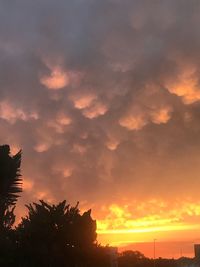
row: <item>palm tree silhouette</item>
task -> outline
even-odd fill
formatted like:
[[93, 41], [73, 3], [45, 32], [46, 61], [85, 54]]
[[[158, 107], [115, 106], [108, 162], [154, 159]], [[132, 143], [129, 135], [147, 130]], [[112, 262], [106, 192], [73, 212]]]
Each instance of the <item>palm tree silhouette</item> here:
[[15, 207], [15, 205], [20, 193], [22, 192], [22, 181], [20, 172], [21, 158], [22, 153], [21, 150], [15, 155], [13, 156], [10, 155], [10, 149], [9, 145], [3, 145], [1, 146], [0, 147], [0, 232], [11, 227], [15, 220], [15, 217], [13, 212]]

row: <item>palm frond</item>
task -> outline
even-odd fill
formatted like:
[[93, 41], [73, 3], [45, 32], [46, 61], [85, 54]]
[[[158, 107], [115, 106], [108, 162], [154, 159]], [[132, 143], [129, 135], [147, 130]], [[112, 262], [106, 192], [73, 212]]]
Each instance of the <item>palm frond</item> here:
[[7, 145], [3, 145], [1, 146], [0, 147], [0, 216], [3, 216], [6, 210], [10, 207], [14, 206], [22, 191], [22, 180], [20, 170], [22, 151], [20, 150], [16, 155], [12, 156], [10, 154], [10, 147]]

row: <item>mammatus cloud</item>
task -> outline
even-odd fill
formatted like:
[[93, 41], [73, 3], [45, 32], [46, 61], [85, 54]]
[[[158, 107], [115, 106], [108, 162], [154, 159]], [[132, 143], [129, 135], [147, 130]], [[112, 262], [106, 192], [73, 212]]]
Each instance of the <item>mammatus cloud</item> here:
[[166, 82], [166, 87], [169, 91], [169, 92], [178, 96], [181, 97], [184, 104], [191, 104], [196, 102], [200, 100], [199, 84], [197, 71], [198, 72], [197, 68], [194, 66], [190, 66], [189, 68], [186, 66], [181, 69], [179, 74], [178, 75], [176, 80], [170, 81], [170, 80]]
[[[43, 197], [52, 202], [65, 198], [72, 204], [79, 200], [83, 208], [93, 208], [94, 212], [99, 211], [103, 206], [108, 207], [127, 205], [135, 199], [135, 207], [128, 212], [139, 217], [137, 210], [138, 203], [145, 203], [153, 198], [171, 204], [173, 210], [175, 198], [190, 198], [191, 203], [199, 201], [200, 145], [199, 139], [200, 129], [199, 119], [200, 109], [199, 76], [200, 68], [199, 51], [200, 43], [199, 26], [200, 20], [199, 15], [200, 7], [197, 1], [164, 1], [160, 2], [119, 0], [85, 1], [44, 0], [39, 3], [21, 0], [10, 4], [8, 0], [0, 3], [0, 135], [1, 143], [10, 143], [13, 152], [22, 147], [23, 152], [23, 161], [24, 191], [18, 214], [23, 204]], [[148, 207], [141, 218], [153, 218], [158, 224], [169, 215], [164, 208], [152, 204], [158, 210], [151, 213]], [[104, 221], [109, 216], [114, 216], [112, 210], [105, 208]], [[165, 211], [155, 219], [156, 213], [163, 209]], [[194, 211], [190, 217], [199, 217]], [[182, 213], [182, 222], [186, 220]]]
[[0, 103], [0, 117], [1, 119], [6, 121], [11, 124], [16, 124], [14, 123], [18, 120], [26, 121], [31, 120], [37, 120], [38, 118], [37, 112], [30, 112], [30, 111], [26, 113], [22, 108], [18, 108], [13, 105], [7, 101], [6, 100], [1, 102]]
[[146, 111], [144, 109], [138, 108], [134, 108], [131, 113], [123, 117], [119, 120], [119, 124], [123, 127], [125, 127], [130, 130], [139, 130], [149, 123], [153, 123], [158, 124], [166, 123], [170, 120], [171, 116], [170, 114], [171, 112], [171, 108], [167, 107], [165, 107], [158, 109], [154, 109]]
[[48, 88], [48, 89], [57, 90], [62, 88], [68, 85], [69, 81], [69, 79], [66, 73], [62, 72], [63, 71], [58, 68], [56, 68], [52, 70], [50, 76], [45, 76], [40, 79], [41, 84], [42, 84]]
[[87, 93], [79, 92], [79, 94], [75, 94], [70, 97], [72, 102], [73, 102], [75, 108], [83, 111], [82, 112], [82, 113], [86, 118], [93, 119], [103, 115], [107, 112], [108, 108], [105, 104], [98, 100], [98, 97], [92, 93]]

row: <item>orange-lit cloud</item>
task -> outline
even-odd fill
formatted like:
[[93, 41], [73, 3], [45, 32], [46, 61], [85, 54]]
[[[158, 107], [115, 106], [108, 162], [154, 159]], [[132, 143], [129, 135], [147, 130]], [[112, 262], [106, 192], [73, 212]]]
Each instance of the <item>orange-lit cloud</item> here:
[[61, 89], [69, 84], [69, 78], [67, 74], [59, 68], [57, 67], [54, 69], [52, 69], [50, 76], [45, 76], [40, 79], [41, 84], [42, 84], [48, 88], [49, 89], [56, 90]]
[[49, 149], [50, 145], [46, 143], [41, 143], [37, 144], [34, 148], [36, 151], [40, 153], [43, 152], [47, 151]]
[[154, 111], [152, 111], [151, 115], [151, 119], [153, 123], [158, 124], [166, 123], [170, 120], [171, 116], [171, 108], [167, 107], [165, 107]]
[[118, 145], [119, 145], [119, 141], [112, 139], [110, 139], [106, 144], [108, 148], [109, 149], [113, 151], [113, 150], [117, 149]]
[[95, 103], [91, 106], [83, 110], [83, 115], [88, 118], [91, 119], [93, 119], [103, 115], [108, 111], [108, 107], [104, 104], [100, 102], [97, 102]]
[[21, 108], [16, 107], [7, 101], [3, 101], [1, 102], [0, 103], [0, 118], [5, 120], [12, 124], [16, 122], [18, 120], [26, 121], [29, 120], [36, 120], [38, 119], [38, 115], [37, 112], [26, 112]]
[[84, 93], [82, 94], [80, 93], [76, 95], [73, 95], [70, 97], [73, 103], [75, 108], [82, 110], [82, 114], [86, 117], [90, 119], [93, 119], [103, 115], [107, 112], [108, 108], [107, 105], [98, 100], [98, 96], [93, 93]]
[[177, 76], [175, 80], [171, 81], [170, 80], [166, 82], [166, 86], [169, 91], [170, 92], [182, 98], [183, 102], [186, 104], [191, 104], [195, 102], [200, 100], [199, 84], [197, 71], [196, 68], [192, 67], [188, 68], [187, 65], [184, 69], [184, 67], [180, 70], [180, 74]]
[[92, 103], [97, 97], [93, 94], [88, 94], [84, 95], [76, 96], [76, 95], [71, 97], [72, 100], [74, 104], [75, 108], [80, 109], [84, 109], [90, 107]]
[[146, 118], [145, 114], [137, 114], [133, 115], [131, 114], [125, 117], [123, 117], [119, 120], [119, 124], [122, 126], [127, 128], [131, 130], [139, 130], [143, 128], [148, 122]]
[[171, 117], [171, 113], [172, 109], [170, 107], [166, 106], [167, 107], [154, 107], [149, 110], [144, 110], [140, 108], [139, 109], [137, 108], [133, 109], [129, 114], [124, 116], [121, 119], [120, 117], [119, 123], [121, 126], [126, 128], [130, 130], [140, 130], [146, 125], [152, 122], [152, 123], [159, 124], [163, 124], [167, 123], [170, 119]]

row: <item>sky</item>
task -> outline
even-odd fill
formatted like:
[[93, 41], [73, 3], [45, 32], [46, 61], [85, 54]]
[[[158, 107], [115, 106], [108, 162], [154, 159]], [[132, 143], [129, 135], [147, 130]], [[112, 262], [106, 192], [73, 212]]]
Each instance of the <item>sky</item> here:
[[16, 0], [10, 1], [0, 0], [0, 140], [2, 144], [10, 144], [13, 153], [23, 149], [22, 172], [24, 181], [23, 192], [16, 211], [19, 219], [25, 212], [24, 204], [43, 198], [51, 203], [65, 199], [74, 206], [78, 200], [81, 211], [92, 208], [93, 217], [97, 219], [98, 241], [102, 244], [110, 244], [124, 249], [137, 247], [151, 258], [153, 241], [156, 238], [157, 256], [178, 257], [181, 251], [186, 255], [193, 255], [193, 244], [200, 242], [200, 137], [200, 31], [200, 2], [196, 0], [151, 0], [75, 0], [71, 1], [61, 0]]

